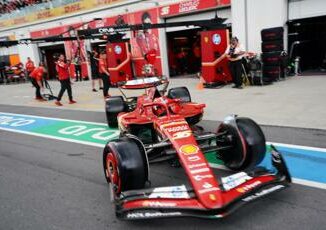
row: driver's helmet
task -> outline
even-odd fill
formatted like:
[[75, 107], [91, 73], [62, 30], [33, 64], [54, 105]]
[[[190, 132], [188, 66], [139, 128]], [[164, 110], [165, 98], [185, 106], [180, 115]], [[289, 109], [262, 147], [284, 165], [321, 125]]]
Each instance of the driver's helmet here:
[[[168, 108], [170, 113], [174, 114], [178, 114], [180, 112], [181, 108], [180, 103], [177, 102], [173, 103], [175, 100], [164, 96], [162, 97], [156, 98], [152, 101], [154, 102], [158, 102], [164, 104], [168, 104]], [[166, 108], [162, 106], [153, 106], [153, 113], [157, 116], [162, 116], [166, 115]]]
[[[160, 106], [156, 105], [152, 107], [153, 113], [157, 116], [162, 116], [166, 115], [166, 110], [164, 106]], [[165, 98], [161, 97], [157, 98], [156, 97], [153, 101], [153, 102], [165, 104], [166, 102], [165, 103]]]

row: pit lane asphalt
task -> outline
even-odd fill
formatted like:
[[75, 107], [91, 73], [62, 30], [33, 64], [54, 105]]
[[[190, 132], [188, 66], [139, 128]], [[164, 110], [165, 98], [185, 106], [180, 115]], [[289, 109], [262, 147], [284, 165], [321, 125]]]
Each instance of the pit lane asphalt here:
[[[210, 220], [189, 218], [173, 219], [163, 219], [147, 221], [130, 222], [120, 221], [115, 218], [113, 207], [109, 200], [109, 190], [103, 176], [101, 159], [102, 150], [94, 147], [3, 131], [0, 131], [0, 229], [153, 229], [295, 229], [325, 229], [326, 221], [326, 191], [298, 185], [293, 185], [288, 189], [259, 200], [240, 209], [224, 220]], [[326, 131], [294, 128], [264, 126], [263, 128], [269, 141], [326, 148], [325, 140]], [[105, 122], [105, 114], [97, 112], [87, 112], [0, 105], [0, 112], [6, 112], [97, 122]], [[171, 168], [165, 163], [151, 166], [151, 175], [153, 186], [162, 185], [181, 184], [184, 177], [181, 169]], [[201, 125], [210, 129], [217, 126], [212, 121], [206, 121]]]

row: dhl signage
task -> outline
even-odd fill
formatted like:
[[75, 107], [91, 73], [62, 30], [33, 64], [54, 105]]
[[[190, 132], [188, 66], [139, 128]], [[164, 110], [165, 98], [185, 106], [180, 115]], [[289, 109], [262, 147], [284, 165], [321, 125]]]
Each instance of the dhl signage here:
[[52, 18], [57, 17], [63, 16], [67, 14], [71, 14], [83, 11], [105, 6], [114, 4], [120, 2], [127, 1], [125, 0], [99, 0], [93, 1], [85, 0], [81, 0], [78, 2], [73, 3], [66, 5], [50, 9], [39, 11], [38, 12], [21, 17], [14, 18], [6, 20], [0, 20], [0, 29], [4, 27], [8, 27], [35, 22], [39, 20], [43, 20]]

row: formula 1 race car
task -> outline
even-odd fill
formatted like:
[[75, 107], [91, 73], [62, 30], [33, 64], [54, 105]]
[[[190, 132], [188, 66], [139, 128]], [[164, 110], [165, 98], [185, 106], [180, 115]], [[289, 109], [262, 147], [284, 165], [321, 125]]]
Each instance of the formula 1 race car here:
[[[119, 127], [121, 134], [118, 140], [109, 141], [103, 150], [103, 161], [104, 173], [111, 190], [112, 200], [114, 202], [116, 215], [120, 219], [144, 219], [187, 216], [206, 218], [220, 218], [225, 216], [241, 205], [287, 187], [291, 182], [291, 178], [281, 154], [272, 146], [272, 164], [276, 170], [268, 170], [263, 167], [256, 167], [265, 157], [266, 149], [265, 138], [261, 129], [253, 120], [232, 115], [225, 118], [224, 122], [218, 127], [216, 132], [206, 132], [196, 125], [202, 118], [205, 105], [191, 102], [190, 94], [186, 87], [171, 88], [166, 95], [168, 81], [155, 77], [128, 81], [118, 86], [125, 97], [116, 96], [106, 99], [106, 112], [109, 127]], [[189, 182], [176, 186], [149, 188], [149, 163], [168, 161], [173, 165], [180, 164], [184, 169]], [[232, 175], [224, 177], [215, 176], [206, 159], [204, 154], [213, 152], [221, 160], [227, 168], [237, 172]], [[145, 89], [145, 94], [138, 97], [128, 97], [123, 93], [123, 89]], [[163, 86], [162, 91], [158, 88]]]

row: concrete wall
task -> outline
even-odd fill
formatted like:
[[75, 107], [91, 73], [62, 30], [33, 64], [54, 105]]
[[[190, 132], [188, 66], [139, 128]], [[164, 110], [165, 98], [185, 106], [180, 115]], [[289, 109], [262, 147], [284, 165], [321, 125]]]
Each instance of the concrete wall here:
[[290, 20], [304, 18], [310, 17], [321, 16], [326, 15], [326, 1], [324, 0], [290, 0], [289, 3], [289, 18]]
[[261, 38], [260, 31], [265, 28], [284, 26], [287, 20], [287, 0], [232, 0], [231, 6], [232, 14], [232, 25], [233, 35], [238, 37], [247, 50], [259, 53], [261, 52]]

